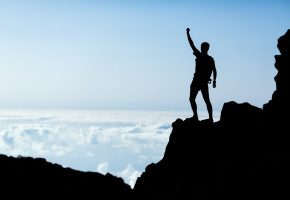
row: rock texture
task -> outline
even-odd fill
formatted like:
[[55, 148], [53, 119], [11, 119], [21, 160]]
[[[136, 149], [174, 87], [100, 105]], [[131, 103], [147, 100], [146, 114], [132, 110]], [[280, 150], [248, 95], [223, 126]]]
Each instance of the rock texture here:
[[83, 172], [63, 167], [57, 164], [52, 164], [41, 158], [21, 157], [16, 158], [14, 157], [9, 157], [5, 155], [0, 155], [0, 184], [1, 196], [5, 199], [75, 199], [129, 199], [132, 191], [129, 185], [125, 184], [121, 178], [118, 178], [110, 174], [103, 175], [98, 173], [90, 172]]
[[135, 198], [142, 199], [259, 199], [267, 198], [278, 199], [290, 198], [289, 190], [290, 186], [290, 167], [289, 128], [288, 124], [290, 119], [289, 114], [289, 82], [287, 78], [290, 67], [290, 30], [278, 40], [278, 45], [281, 55], [275, 56], [278, 73], [275, 79], [278, 88], [274, 93], [272, 99], [261, 109], [246, 103], [239, 104], [235, 102], [224, 103], [220, 121], [212, 124], [207, 121], [196, 122], [191, 119], [182, 120], [178, 118], [172, 125], [173, 129], [163, 159], [157, 163], [148, 165], [144, 173], [139, 177], [133, 190]]

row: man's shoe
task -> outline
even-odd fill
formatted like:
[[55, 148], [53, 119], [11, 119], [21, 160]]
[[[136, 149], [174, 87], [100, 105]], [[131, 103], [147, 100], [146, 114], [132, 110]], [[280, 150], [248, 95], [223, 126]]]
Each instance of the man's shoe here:
[[208, 122], [213, 123], [213, 118], [209, 118], [208, 121]]
[[194, 122], [198, 122], [199, 120], [197, 116], [193, 116], [192, 118]]

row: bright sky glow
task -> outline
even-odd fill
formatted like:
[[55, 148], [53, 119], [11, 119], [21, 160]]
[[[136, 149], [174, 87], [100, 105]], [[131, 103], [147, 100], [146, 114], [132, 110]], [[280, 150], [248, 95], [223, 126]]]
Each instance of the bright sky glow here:
[[[224, 102], [232, 100], [239, 102], [246, 101], [260, 107], [270, 99], [275, 87], [273, 79], [276, 73], [273, 56], [278, 53], [277, 40], [290, 26], [290, 2], [286, 0], [268, 1], [225, 1], [197, 1], [164, 1], [131, 1], [49, 0], [39, 1], [1, 0], [0, 5], [0, 70], [1, 90], [0, 108], [57, 108], [81, 109], [166, 110], [190, 110], [189, 98], [189, 88], [194, 72], [194, 57], [186, 39], [185, 28], [190, 27], [193, 40], [198, 48], [203, 41], [208, 41], [211, 45], [209, 53], [214, 57], [218, 73], [217, 88], [209, 90], [214, 110], [220, 111]], [[199, 110], [205, 110], [204, 102], [198, 97]]]

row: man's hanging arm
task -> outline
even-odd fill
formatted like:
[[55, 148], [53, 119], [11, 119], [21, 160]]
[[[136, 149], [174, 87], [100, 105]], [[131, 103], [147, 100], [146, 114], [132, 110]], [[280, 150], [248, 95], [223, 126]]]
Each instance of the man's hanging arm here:
[[213, 64], [212, 68], [213, 66], [213, 88], [217, 87], [216, 86], [216, 81], [217, 73], [214, 60], [213, 61], [212, 66]]
[[189, 43], [191, 47], [194, 52], [195, 53], [200, 51], [195, 47], [195, 46], [193, 42], [189, 33], [190, 29], [188, 28], [186, 29], [187, 33], [187, 36]]

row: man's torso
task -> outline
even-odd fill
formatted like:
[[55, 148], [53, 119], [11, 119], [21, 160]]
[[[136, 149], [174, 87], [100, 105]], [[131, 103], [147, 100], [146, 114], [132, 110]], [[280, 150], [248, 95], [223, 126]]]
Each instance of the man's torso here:
[[199, 53], [199, 54], [196, 55], [196, 66], [194, 75], [194, 79], [196, 79], [196, 81], [200, 81], [201, 83], [205, 83], [207, 84], [210, 79], [213, 68], [213, 64], [214, 62], [212, 57], [208, 55]]

